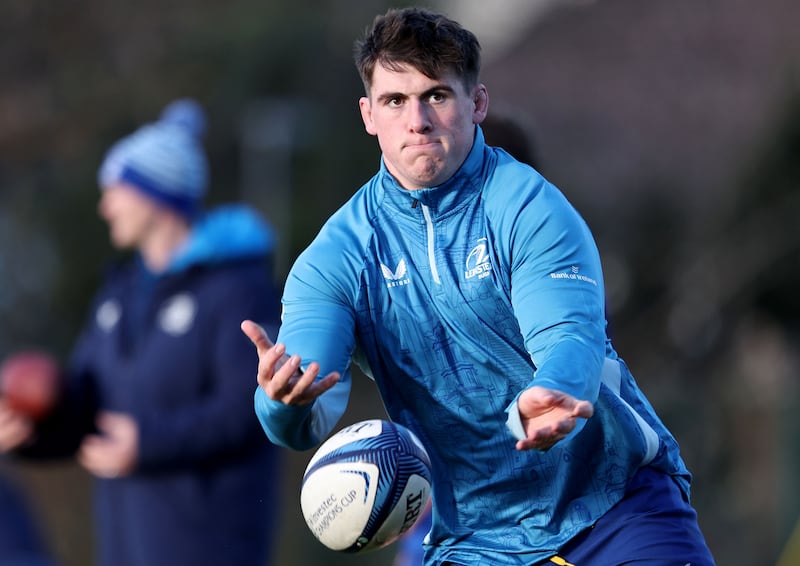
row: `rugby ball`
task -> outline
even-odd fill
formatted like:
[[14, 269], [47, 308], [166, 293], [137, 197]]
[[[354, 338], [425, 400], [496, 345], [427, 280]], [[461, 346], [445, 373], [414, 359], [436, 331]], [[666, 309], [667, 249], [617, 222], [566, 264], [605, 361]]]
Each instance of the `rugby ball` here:
[[415, 523], [430, 498], [431, 488], [430, 458], [419, 439], [407, 428], [386, 420], [374, 419], [356, 423], [337, 432], [320, 446], [308, 464], [304, 474], [301, 491], [301, 507], [304, 518], [313, 535], [323, 544], [331, 550], [353, 553], [363, 552], [384, 547], [395, 541]]

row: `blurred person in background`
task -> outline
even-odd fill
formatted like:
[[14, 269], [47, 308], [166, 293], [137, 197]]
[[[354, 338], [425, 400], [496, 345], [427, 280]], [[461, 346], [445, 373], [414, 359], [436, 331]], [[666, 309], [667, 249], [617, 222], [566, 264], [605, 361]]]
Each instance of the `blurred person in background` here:
[[241, 327], [256, 345], [260, 361], [255, 409], [270, 440], [295, 449], [310, 449], [326, 438], [344, 413], [351, 389], [350, 362], [355, 361], [376, 383], [389, 416], [419, 436], [432, 460], [432, 527], [425, 546], [425, 563], [441, 565], [624, 564], [710, 566], [713, 562], [689, 500], [691, 476], [682, 459], [677, 442], [659, 418], [606, 335], [604, 288], [599, 254], [589, 228], [560, 191], [529, 166], [485, 142], [480, 124], [488, 113], [488, 90], [479, 82], [480, 49], [477, 37], [454, 21], [422, 9], [408, 8], [380, 15], [356, 49], [356, 62], [367, 94], [358, 101], [366, 132], [377, 137], [382, 154], [379, 170], [327, 223], [293, 265], [284, 289], [282, 323], [275, 345], [257, 324], [245, 320]]
[[0, 474], [0, 566], [55, 566], [33, 513], [21, 490], [8, 479]]
[[23, 457], [39, 458], [75, 455], [79, 463], [96, 478], [94, 498], [96, 554], [98, 566], [265, 565], [273, 551], [280, 467], [279, 448], [264, 442], [258, 422], [252, 413], [252, 394], [257, 365], [250, 343], [239, 329], [241, 319], [253, 317], [268, 326], [277, 324], [280, 300], [271, 282], [270, 261], [275, 240], [272, 230], [252, 208], [232, 203], [206, 211], [202, 205], [208, 183], [208, 163], [202, 141], [206, 124], [205, 112], [194, 100], [180, 99], [166, 106], [157, 122], [146, 124], [111, 147], [99, 170], [100, 197], [99, 214], [108, 224], [113, 247], [135, 252], [132, 257], [111, 269], [95, 298], [66, 370], [66, 391], [58, 409], [41, 424], [33, 423], [0, 402], [0, 445]]

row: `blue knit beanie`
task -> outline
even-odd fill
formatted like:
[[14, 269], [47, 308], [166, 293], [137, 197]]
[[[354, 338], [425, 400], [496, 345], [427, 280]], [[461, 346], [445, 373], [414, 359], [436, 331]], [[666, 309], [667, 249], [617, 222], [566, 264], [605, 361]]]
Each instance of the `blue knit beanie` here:
[[98, 179], [101, 189], [118, 182], [125, 182], [134, 186], [163, 205], [167, 206], [188, 218], [192, 218], [200, 207], [208, 185], [208, 164], [202, 141], [206, 125], [205, 113], [198, 103], [190, 99], [179, 99], [166, 106], [157, 122], [145, 125], [113, 145], [106, 155], [98, 173]]

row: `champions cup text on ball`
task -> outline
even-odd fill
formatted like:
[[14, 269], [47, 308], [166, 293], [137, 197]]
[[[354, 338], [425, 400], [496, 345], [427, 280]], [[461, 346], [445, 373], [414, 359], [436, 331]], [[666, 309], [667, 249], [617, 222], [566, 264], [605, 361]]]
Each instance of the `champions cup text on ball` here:
[[389, 544], [414, 525], [430, 496], [431, 483], [430, 460], [420, 441], [407, 429], [395, 423], [376, 419], [357, 423], [343, 429], [322, 444], [309, 463], [304, 476], [301, 498], [301, 505], [307, 525], [316, 538], [333, 550], [354, 553], [380, 548]]
[[[357, 502], [359, 495], [358, 490], [350, 490], [338, 501], [337, 495], [332, 493], [308, 519], [308, 523], [317, 538], [324, 538], [326, 530], [334, 519], [352, 504]], [[404, 498], [405, 512], [401, 529], [401, 533], [405, 532], [416, 522], [422, 510], [423, 503], [427, 501], [427, 489], [422, 489], [414, 493], [409, 494]], [[366, 504], [366, 499], [362, 502]]]

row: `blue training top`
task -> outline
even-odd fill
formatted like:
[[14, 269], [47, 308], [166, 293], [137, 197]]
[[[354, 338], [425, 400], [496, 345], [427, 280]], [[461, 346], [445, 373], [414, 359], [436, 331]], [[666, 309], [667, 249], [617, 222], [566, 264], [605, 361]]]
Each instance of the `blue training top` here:
[[[268, 436], [276, 443], [297, 449], [312, 448], [330, 433], [345, 410], [351, 384], [349, 365], [352, 358], [377, 382], [389, 416], [417, 433], [430, 453], [433, 465], [433, 523], [426, 560], [466, 563], [527, 564], [554, 554], [561, 545], [598, 519], [623, 496], [629, 479], [640, 466], [649, 464], [675, 476], [687, 495], [690, 477], [680, 457], [677, 444], [657, 416], [605, 335], [603, 280], [598, 252], [588, 227], [558, 189], [533, 170], [500, 149], [487, 146], [478, 126], [473, 148], [459, 171], [442, 186], [414, 191], [403, 190], [382, 163], [380, 171], [334, 214], [293, 266], [283, 295], [283, 322], [277, 339], [306, 363], [319, 361], [323, 374], [341, 371], [342, 381], [311, 405], [291, 407], [269, 399], [260, 388], [256, 393], [256, 411]], [[515, 439], [506, 423], [509, 409], [514, 422], [517, 395], [534, 384], [559, 390], [594, 403], [596, 414], [548, 452], [515, 450]]]

